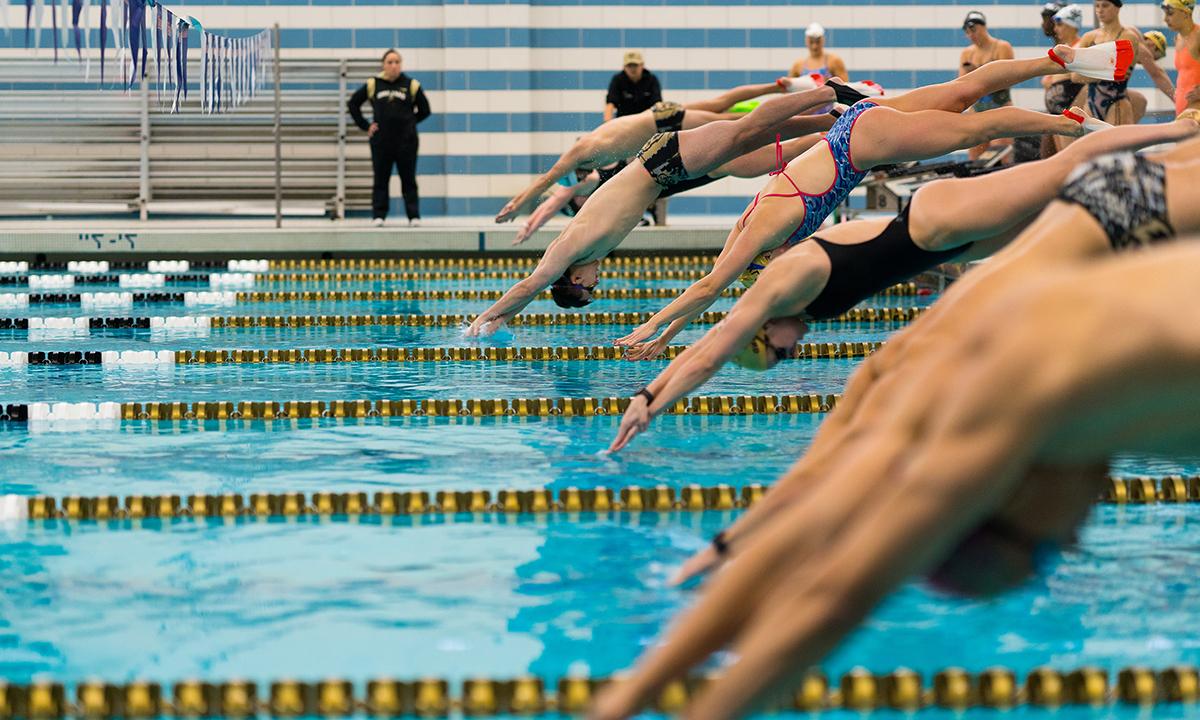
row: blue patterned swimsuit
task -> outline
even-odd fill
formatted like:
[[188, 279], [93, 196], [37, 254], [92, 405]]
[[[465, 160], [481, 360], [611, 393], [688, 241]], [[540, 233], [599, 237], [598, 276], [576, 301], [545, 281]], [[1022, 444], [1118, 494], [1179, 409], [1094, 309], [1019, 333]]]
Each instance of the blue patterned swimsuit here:
[[801, 224], [789, 237], [783, 245], [794, 245], [807, 238], [821, 226], [824, 221], [868, 173], [856, 167], [851, 157], [850, 142], [854, 122], [868, 110], [879, 106], [875, 103], [865, 99], [852, 106], [838, 119], [827, 133], [824, 139], [828, 145], [835, 167], [835, 177], [829, 188], [818, 194], [811, 194], [801, 191], [784, 171], [780, 171], [792, 184], [796, 193], [792, 195], [757, 195], [751, 207], [742, 218], [742, 227], [759, 202], [763, 197], [800, 197], [805, 206], [805, 214]]

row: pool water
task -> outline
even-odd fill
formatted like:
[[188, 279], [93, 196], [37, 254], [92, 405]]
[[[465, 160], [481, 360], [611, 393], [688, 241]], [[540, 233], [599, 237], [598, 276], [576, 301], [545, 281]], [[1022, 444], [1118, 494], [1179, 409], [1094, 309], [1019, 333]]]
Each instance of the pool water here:
[[[734, 511], [708, 512], [323, 518], [112, 521], [25, 521], [0, 525], [0, 676], [14, 683], [48, 675], [70, 685], [94, 676], [110, 680], [244, 677], [250, 679], [343, 677], [359, 683], [375, 676], [510, 677], [531, 673], [552, 681], [568, 673], [610, 674], [628, 666], [696, 592], [665, 582], [675, 567], [734, 517]], [[805, 450], [823, 419], [820, 415], [664, 416], [619, 457], [602, 454], [614, 436], [619, 417], [416, 418], [19, 424], [0, 426], [0, 494], [65, 496], [280, 492], [512, 489], [771, 483]], [[1097, 506], [1077, 546], [1059, 555], [1049, 574], [1002, 598], [984, 602], [945, 598], [916, 583], [903, 587], [824, 663], [832, 675], [860, 665], [882, 673], [904, 665], [928, 676], [944, 667], [1033, 669], [1200, 663], [1193, 602], [1200, 600], [1200, 515], [1189, 505]], [[653, 378], [667, 363], [611, 361], [476, 362], [0, 368], [0, 403], [626, 396]], [[454, 327], [320, 327], [299, 329], [215, 328], [202, 332], [103, 331], [32, 338], [24, 331], [0, 331], [0, 351], [348, 347], [455, 347], [469, 344]], [[837, 394], [861, 359], [794, 360], [765, 375], [727, 367], [701, 391], [707, 395]], [[487, 306], [486, 301], [364, 302], [241, 305], [227, 314], [473, 313]], [[633, 328], [615, 325], [523, 327], [480, 343], [491, 346], [605, 345]], [[899, 324], [822, 325], [806, 342], [884, 341]], [[1200, 465], [1126, 456], [1113, 463], [1117, 475], [1200, 474]], [[658, 310], [667, 300], [610, 301], [589, 311]], [[1062, 713], [1135, 717], [1137, 709], [1113, 707]], [[31, 309], [48, 317], [84, 316], [77, 306]], [[868, 304], [889, 307], [917, 305], [928, 299], [885, 297]], [[1159, 706], [1156, 717], [1183, 716], [1186, 709]], [[686, 330], [676, 342], [693, 342], [707, 327]], [[558, 312], [547, 302], [530, 310]], [[149, 314], [185, 314], [155, 307]]]

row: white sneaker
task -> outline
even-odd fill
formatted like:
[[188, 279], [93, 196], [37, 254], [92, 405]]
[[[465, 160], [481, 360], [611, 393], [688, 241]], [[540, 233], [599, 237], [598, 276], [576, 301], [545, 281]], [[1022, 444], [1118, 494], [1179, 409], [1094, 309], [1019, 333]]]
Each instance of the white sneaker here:
[[410, 227], [420, 227], [422, 223], [420, 218], [411, 218], [408, 223]]
[[383, 227], [385, 223], [385, 219], [377, 217], [373, 219], [372, 224], [375, 227]]

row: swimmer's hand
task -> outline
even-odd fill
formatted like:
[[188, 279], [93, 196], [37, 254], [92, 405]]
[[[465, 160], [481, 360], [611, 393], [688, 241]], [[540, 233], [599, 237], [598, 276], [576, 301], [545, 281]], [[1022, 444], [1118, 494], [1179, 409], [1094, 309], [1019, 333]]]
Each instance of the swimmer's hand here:
[[520, 212], [519, 196], [510, 200], [501, 210], [493, 220], [497, 223], [503, 223], [512, 221]]
[[648, 322], [641, 325], [631, 333], [614, 341], [613, 345], [628, 348], [642, 343], [654, 337], [658, 333], [659, 326], [652, 322]]
[[532, 223], [526, 223], [517, 233], [512, 243], [513, 246], [519, 245], [531, 237], [536, 229], [532, 227]]
[[662, 336], [652, 341], [638, 344], [627, 348], [625, 355], [625, 359], [632, 361], [641, 360], [649, 360], [657, 358], [666, 352], [669, 342], [669, 337]]
[[651, 418], [648, 403], [643, 395], [637, 395], [632, 398], [619, 426], [617, 437], [608, 449], [610, 453], [618, 452], [629, 444], [631, 440], [646, 429]]
[[634, 687], [633, 683], [626, 678], [615, 678], [612, 682], [608, 683], [593, 702], [586, 715], [587, 720], [622, 720], [633, 715], [646, 701]]
[[479, 315], [464, 332], [464, 337], [487, 337], [492, 335], [504, 325], [504, 318], [500, 318], [492, 316]]
[[687, 559], [669, 582], [674, 586], [679, 586], [698, 576], [709, 572], [715, 568], [723, 561], [716, 551], [714, 546], [710, 544]]

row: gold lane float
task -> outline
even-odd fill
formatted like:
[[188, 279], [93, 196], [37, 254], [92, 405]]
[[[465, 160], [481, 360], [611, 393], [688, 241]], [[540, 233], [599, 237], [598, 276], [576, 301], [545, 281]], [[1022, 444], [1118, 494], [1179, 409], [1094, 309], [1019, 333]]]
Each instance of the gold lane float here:
[[[121, 520], [223, 517], [269, 518], [276, 517], [391, 516], [469, 513], [518, 514], [637, 512], [687, 512], [740, 510], [755, 504], [771, 487], [763, 484], [705, 486], [694, 484], [677, 489], [668, 485], [644, 486], [547, 489], [455, 490], [418, 490], [363, 492], [301, 492], [200, 494], [69, 496], [61, 498], [35, 495], [24, 499], [29, 520]], [[1171, 476], [1160, 478], [1109, 478], [1108, 487], [1098, 500], [1107, 504], [1200, 503], [1200, 477]], [[1132, 487], [1141, 488], [1135, 494], [1127, 489]]]
[[[328, 679], [312, 682], [284, 679], [260, 684], [243, 680], [185, 680], [166, 685], [148, 680], [117, 684], [95, 681], [76, 684], [72, 701], [63, 683], [41, 681], [26, 685], [0, 683], [0, 720], [60, 720], [68, 717], [94, 720], [215, 717], [242, 718], [263, 715], [277, 718], [370, 716], [375, 717], [442, 717], [452, 714], [474, 716], [499, 715], [582, 714], [609, 678], [565, 677], [553, 682], [540, 677], [522, 676], [513, 678], [476, 678], [454, 683], [438, 678], [407, 680], [380, 678], [358, 685], [346, 679]], [[928, 685], [921, 674], [902, 668], [881, 675], [855, 669], [832, 681], [820, 671], [809, 671], [793, 691], [780, 696], [767, 711], [851, 711], [992, 708], [1129, 705], [1142, 707], [1195, 702], [1200, 698], [1200, 673], [1192, 666], [1178, 666], [1157, 670], [1140, 667], [1121, 668], [1113, 680], [1103, 668], [1086, 667], [1065, 671], [1044, 667], [1029, 672], [1022, 683], [1016, 671], [996, 667], [977, 673], [954, 667], [935, 673]], [[655, 711], [674, 715], [718, 676], [693, 676], [667, 685], [650, 704]]]

